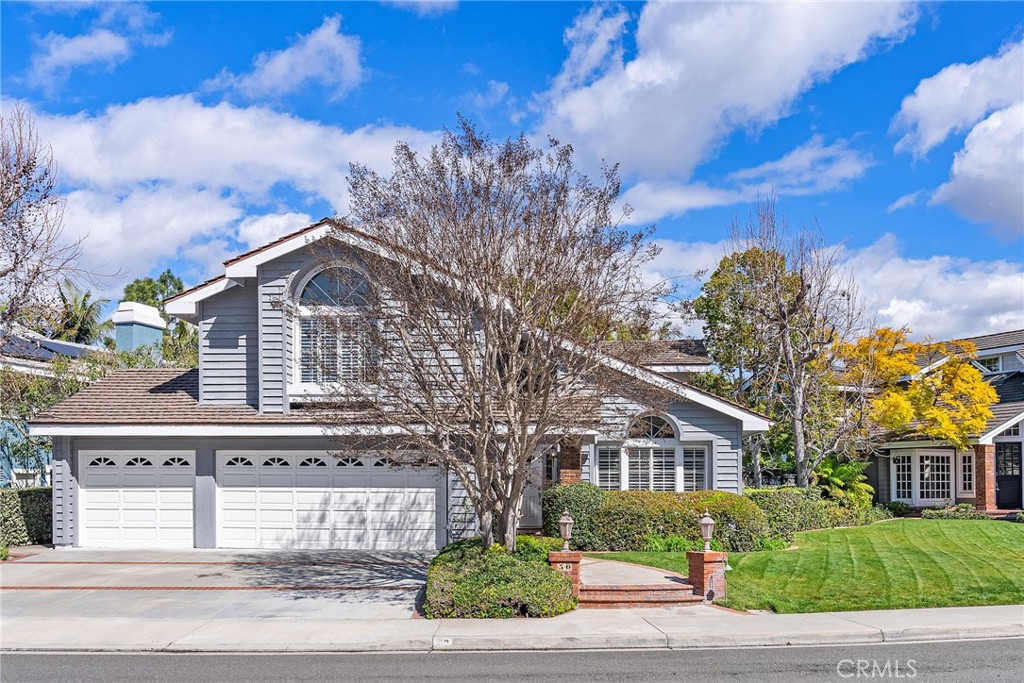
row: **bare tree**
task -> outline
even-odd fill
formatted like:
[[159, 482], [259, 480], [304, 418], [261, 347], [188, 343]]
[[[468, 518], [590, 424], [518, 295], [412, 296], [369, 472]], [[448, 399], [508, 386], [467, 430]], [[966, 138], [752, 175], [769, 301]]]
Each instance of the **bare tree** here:
[[41, 143], [30, 114], [18, 103], [5, 115], [0, 114], [1, 141], [0, 146], [0, 210], [2, 214], [2, 228], [0, 232], [0, 343], [4, 339], [13, 321], [37, 314], [41, 315], [55, 305], [60, 281], [80, 272], [75, 265], [81, 253], [81, 240], [66, 240], [63, 234], [62, 223], [65, 200], [57, 190], [57, 166], [50, 147]]
[[[871, 377], [862, 374], [857, 387], [844, 384], [841, 347], [863, 331], [865, 321], [856, 286], [840, 262], [840, 248], [826, 244], [819, 228], [803, 227], [792, 231], [783, 217], [777, 215], [773, 198], [759, 204], [747, 224], [733, 226], [730, 251], [694, 306], [711, 324], [706, 326], [713, 358], [724, 359], [729, 368], [737, 365], [749, 393], [747, 401], [789, 423], [798, 485], [808, 486], [816, 466], [829, 455], [851, 455], [866, 444]], [[751, 444], [756, 451], [764, 446], [763, 439]]]
[[571, 147], [551, 141], [547, 149], [534, 148], [523, 136], [496, 144], [463, 119], [458, 130], [450, 133], [421, 160], [404, 142], [395, 146], [394, 173], [384, 177], [359, 164], [353, 165], [350, 180], [353, 223], [336, 222], [336, 237], [349, 243], [355, 235], [364, 247], [346, 255], [337, 248], [323, 249], [320, 259], [335, 266], [331, 306], [318, 306], [314, 296], [304, 304], [318, 309], [319, 335], [304, 332], [307, 351], [328, 359], [318, 380], [331, 400], [323, 406], [326, 422], [340, 430], [355, 421], [389, 425], [395, 433], [385, 447], [400, 462], [441, 466], [466, 489], [486, 547], [497, 541], [512, 551], [522, 498], [534, 458], [558, 441], [579, 453], [579, 432], [595, 425], [602, 397], [610, 391], [648, 391], [609, 364], [599, 350], [600, 342], [619, 328], [648, 319], [650, 308], [663, 291], [643, 284], [639, 268], [658, 253], [648, 239], [653, 229], [624, 230], [614, 215], [620, 186], [615, 167], [606, 169], [598, 184], [575, 172]]

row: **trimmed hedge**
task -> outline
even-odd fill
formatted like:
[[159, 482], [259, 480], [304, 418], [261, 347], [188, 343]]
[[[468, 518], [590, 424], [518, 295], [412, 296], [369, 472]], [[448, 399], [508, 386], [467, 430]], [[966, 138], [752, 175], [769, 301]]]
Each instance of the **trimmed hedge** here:
[[976, 510], [975, 506], [968, 503], [962, 503], [954, 506], [942, 507], [922, 510], [921, 514], [922, 518], [929, 519], [947, 519], [976, 520], [989, 519], [988, 516]]
[[792, 542], [795, 532], [799, 531], [848, 526], [860, 526], [893, 517], [892, 512], [881, 506], [861, 508], [843, 506], [835, 501], [821, 497], [821, 490], [815, 487], [801, 488], [789, 486], [775, 488], [747, 489], [744, 494], [765, 513], [771, 535]]
[[547, 562], [547, 551], [561, 548], [560, 539], [518, 536], [516, 553], [509, 555], [501, 545], [495, 545], [484, 552], [478, 538], [455, 542], [445, 547], [431, 563], [427, 571], [424, 613], [429, 618], [498, 618], [555, 616], [573, 609], [576, 605], [569, 579], [549, 566]]
[[592, 520], [605, 502], [605, 492], [592, 484], [585, 482], [579, 482], [568, 485], [556, 485], [544, 491], [542, 503], [543, 532], [550, 537], [560, 537], [559, 520], [564, 511], [568, 510], [574, 522], [570, 544], [575, 549], [592, 549], [596, 547], [597, 540], [591, 527]]
[[613, 491], [606, 494], [605, 503], [594, 516], [591, 523], [595, 538], [594, 545], [589, 550], [644, 551], [651, 537], [678, 537], [694, 542], [702, 541], [699, 521], [706, 510], [716, 522], [714, 533], [715, 546], [727, 551], [756, 551], [762, 538], [770, 537], [769, 528], [764, 513], [751, 501], [739, 495], [721, 491], [701, 491], [689, 493], [638, 491]]
[[12, 488], [0, 489], [0, 544], [10, 547], [33, 544], [48, 544], [52, 542], [52, 489], [48, 487], [36, 487], [32, 488]]

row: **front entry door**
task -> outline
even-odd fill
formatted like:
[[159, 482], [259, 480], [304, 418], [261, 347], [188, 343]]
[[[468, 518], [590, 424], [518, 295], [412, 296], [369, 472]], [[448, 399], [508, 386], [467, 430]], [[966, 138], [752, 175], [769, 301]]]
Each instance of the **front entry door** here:
[[1022, 445], [1018, 443], [996, 444], [995, 458], [996, 478], [996, 506], [1000, 509], [1022, 509]]

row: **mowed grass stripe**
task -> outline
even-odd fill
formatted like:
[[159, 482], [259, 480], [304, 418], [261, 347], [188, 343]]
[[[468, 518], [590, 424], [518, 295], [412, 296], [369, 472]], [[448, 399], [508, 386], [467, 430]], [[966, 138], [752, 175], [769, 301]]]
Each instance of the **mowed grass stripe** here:
[[[979, 605], [1024, 604], [1024, 525], [990, 520], [937, 520], [903, 519], [862, 527], [797, 533], [794, 550], [730, 554], [730, 563], [734, 570], [728, 574], [728, 606], [740, 609], [769, 609], [780, 612], [843, 611], [855, 610]], [[684, 553], [612, 553], [597, 556], [658, 567], [685, 574], [688, 567]]]

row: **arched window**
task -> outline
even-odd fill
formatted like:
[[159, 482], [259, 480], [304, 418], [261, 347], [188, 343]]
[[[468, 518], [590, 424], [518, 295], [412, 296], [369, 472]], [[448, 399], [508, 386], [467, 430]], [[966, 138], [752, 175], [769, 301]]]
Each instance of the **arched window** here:
[[371, 377], [376, 360], [370, 350], [363, 312], [370, 303], [370, 288], [364, 274], [355, 269], [346, 267], [333, 267], [318, 272], [306, 281], [299, 296], [299, 377], [301, 382], [309, 384], [343, 381], [368, 381]]
[[631, 425], [628, 436], [632, 439], [673, 439], [677, 438], [675, 431], [666, 419], [656, 416], [646, 416], [637, 420]]

